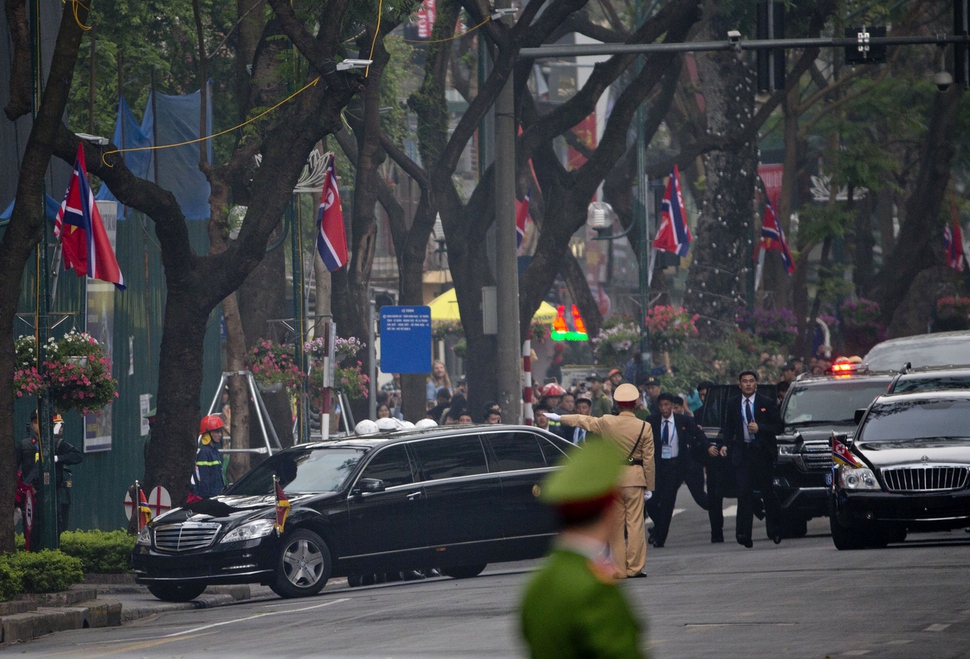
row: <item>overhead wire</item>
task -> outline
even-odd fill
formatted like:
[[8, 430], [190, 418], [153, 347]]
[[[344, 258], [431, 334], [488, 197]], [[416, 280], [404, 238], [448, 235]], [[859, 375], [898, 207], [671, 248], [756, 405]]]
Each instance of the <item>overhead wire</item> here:
[[103, 164], [109, 168], [114, 167], [106, 161], [106, 156], [117, 153], [122, 153], [142, 151], [152, 151], [194, 144], [208, 140], [227, 134], [255, 121], [275, 110], [311, 87], [316, 86], [320, 80], [320, 75], [302, 88], [268, 109], [249, 119], [235, 126], [210, 135], [178, 143], [162, 145], [157, 145], [110, 150], [103, 153], [101, 157]]

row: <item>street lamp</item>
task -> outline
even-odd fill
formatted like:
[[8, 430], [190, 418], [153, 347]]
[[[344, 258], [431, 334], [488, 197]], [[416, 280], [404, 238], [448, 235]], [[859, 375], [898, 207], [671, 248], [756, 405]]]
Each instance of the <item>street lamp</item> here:
[[[616, 240], [627, 236], [636, 225], [636, 221], [632, 221], [628, 227], [620, 234], [608, 234], [617, 216], [612, 206], [608, 203], [600, 201], [594, 201], [588, 206], [587, 215], [587, 224], [598, 233], [593, 240]], [[646, 309], [649, 292], [644, 274], [647, 252], [644, 246], [645, 241], [641, 240], [641, 247], [638, 258], [638, 266], [641, 274], [639, 278], [638, 295], [641, 302], [640, 324], [641, 340], [641, 355], [645, 365], [650, 366], [650, 352], [649, 329], [646, 323]], [[641, 238], [646, 237], [648, 213], [644, 213], [644, 225], [640, 233]]]

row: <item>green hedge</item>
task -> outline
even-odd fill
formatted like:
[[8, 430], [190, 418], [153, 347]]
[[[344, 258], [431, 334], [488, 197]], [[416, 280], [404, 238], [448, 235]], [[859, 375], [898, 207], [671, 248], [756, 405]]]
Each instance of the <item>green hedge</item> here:
[[0, 556], [0, 601], [10, 599], [22, 593], [43, 593], [67, 590], [73, 585], [83, 581], [84, 573], [116, 573], [129, 571], [129, 558], [136, 539], [122, 530], [108, 532], [94, 531], [62, 532], [60, 540], [60, 549], [53, 551], [25, 552], [23, 534], [17, 534], [15, 538], [17, 551], [12, 554]]
[[130, 571], [129, 560], [136, 538], [122, 530], [107, 532], [94, 530], [90, 531], [65, 531], [60, 536], [60, 549], [63, 553], [81, 559], [84, 573], [121, 573]]
[[[82, 582], [84, 577], [81, 560], [56, 550], [43, 550], [38, 552], [20, 552], [0, 558], [0, 563], [12, 571], [20, 574], [21, 592], [36, 593], [43, 593], [67, 590], [74, 584]], [[8, 582], [12, 586], [16, 586], [16, 575], [11, 574]]]
[[23, 592], [23, 572], [19, 567], [15, 567], [7, 557], [0, 557], [0, 601], [6, 601]]

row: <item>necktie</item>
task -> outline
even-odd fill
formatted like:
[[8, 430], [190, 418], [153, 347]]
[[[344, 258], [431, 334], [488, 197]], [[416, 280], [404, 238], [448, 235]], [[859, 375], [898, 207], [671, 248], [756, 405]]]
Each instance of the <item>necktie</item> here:
[[750, 399], [745, 399], [745, 414], [747, 423], [751, 423], [753, 420], [753, 414]]
[[662, 445], [669, 445], [669, 420], [664, 420], [662, 428], [661, 437]]

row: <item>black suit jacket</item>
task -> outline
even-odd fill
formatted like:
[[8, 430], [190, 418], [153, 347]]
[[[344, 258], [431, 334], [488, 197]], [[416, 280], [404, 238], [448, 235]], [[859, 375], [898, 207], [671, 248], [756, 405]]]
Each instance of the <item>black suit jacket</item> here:
[[[674, 459], [679, 463], [687, 462], [692, 453], [697, 451], [699, 447], [706, 444], [706, 438], [703, 432], [689, 415], [677, 414], [672, 414], [679, 444], [678, 456]], [[655, 464], [659, 466], [662, 461], [661, 438], [661, 424], [662, 416], [658, 413], [649, 415], [646, 420], [652, 427], [655, 446], [654, 455]]]
[[[752, 410], [755, 421], [759, 427], [756, 437], [758, 441], [770, 455], [773, 460], [777, 458], [777, 448], [776, 435], [783, 431], [783, 425], [776, 402], [772, 399], [756, 393]], [[741, 464], [742, 452], [745, 443], [744, 438], [744, 428], [746, 424], [743, 418], [741, 408], [741, 395], [728, 399], [724, 425], [721, 429], [721, 436], [719, 442], [719, 447], [728, 446], [728, 459], [736, 466]]]

